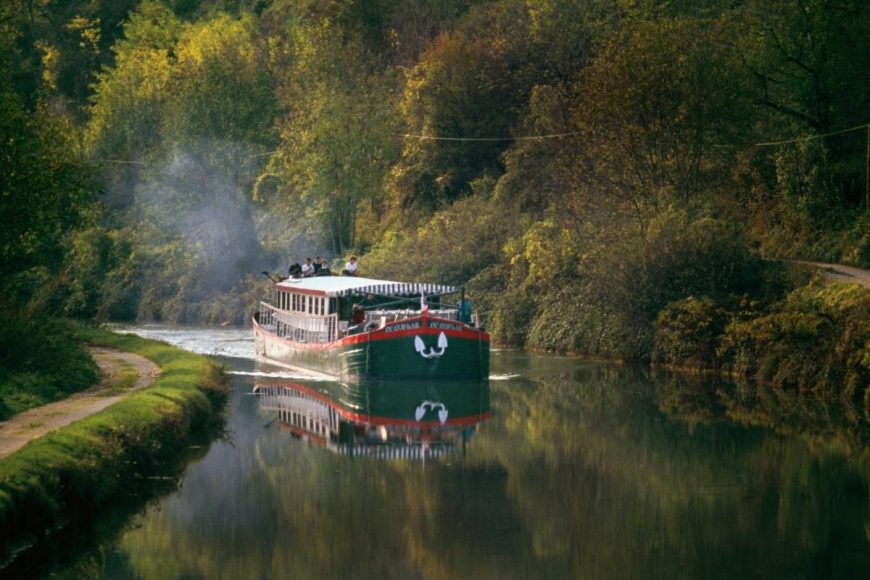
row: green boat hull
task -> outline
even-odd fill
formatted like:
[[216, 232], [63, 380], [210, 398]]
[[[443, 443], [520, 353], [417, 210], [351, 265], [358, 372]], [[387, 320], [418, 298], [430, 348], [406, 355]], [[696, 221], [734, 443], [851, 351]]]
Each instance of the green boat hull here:
[[336, 377], [343, 382], [407, 379], [420, 380], [481, 380], [489, 376], [489, 336], [484, 331], [453, 321], [424, 316], [401, 321], [373, 330], [345, 337], [335, 342], [324, 344], [308, 344], [296, 342], [280, 337], [254, 321], [255, 344], [258, 356], [273, 362], [314, 370]]

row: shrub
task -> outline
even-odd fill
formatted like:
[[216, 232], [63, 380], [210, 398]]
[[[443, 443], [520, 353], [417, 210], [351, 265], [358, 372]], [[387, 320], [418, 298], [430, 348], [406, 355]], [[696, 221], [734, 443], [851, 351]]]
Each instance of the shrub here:
[[685, 299], [671, 303], [657, 315], [655, 327], [655, 345], [652, 359], [656, 362], [679, 367], [705, 368], [715, 365], [718, 342], [726, 323], [727, 311], [709, 297], [696, 298], [691, 296]]
[[[620, 232], [615, 226], [591, 235], [571, 236], [551, 234], [547, 244], [541, 244], [541, 235], [526, 234], [516, 254], [529, 261], [528, 276], [520, 284], [536, 301], [536, 317], [530, 322], [529, 345], [555, 350], [569, 350], [604, 356], [644, 360], [651, 358], [655, 340], [655, 320], [668, 304], [693, 296], [706, 296], [724, 302], [736, 295], [759, 293], [767, 267], [750, 252], [739, 228], [726, 222], [708, 217], [692, 217], [687, 212], [672, 210], [658, 217], [643, 237], [633, 235], [627, 227]], [[555, 260], [555, 268], [548, 270], [533, 263], [538, 254], [544, 255], [548, 265]], [[539, 252], [531, 252], [532, 242], [543, 249]], [[570, 251], [562, 246], [572, 244]]]
[[768, 314], [747, 320], [735, 320], [727, 325], [718, 354], [726, 367], [737, 376], [749, 377], [781, 387], [856, 400], [866, 397], [870, 378], [870, 292], [856, 284], [837, 283], [823, 286], [812, 284], [798, 289], [791, 293]]

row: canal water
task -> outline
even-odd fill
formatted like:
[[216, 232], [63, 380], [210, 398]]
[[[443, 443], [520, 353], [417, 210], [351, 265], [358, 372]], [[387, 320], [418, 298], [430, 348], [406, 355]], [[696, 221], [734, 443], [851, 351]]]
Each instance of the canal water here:
[[230, 369], [232, 382], [224, 433], [195, 447], [183, 471], [163, 481], [155, 474], [155, 493], [82, 529], [68, 529], [21, 557], [6, 573], [30, 577], [81, 578], [617, 578], [870, 578], [870, 462], [868, 424], [857, 409], [809, 402], [771, 391], [757, 391], [710, 379], [651, 374], [648, 370], [507, 350], [493, 350], [490, 381], [465, 385], [383, 385], [380, 390], [348, 389], [328, 381], [255, 362], [249, 330], [175, 329], [142, 326], [126, 330], [220, 358]]

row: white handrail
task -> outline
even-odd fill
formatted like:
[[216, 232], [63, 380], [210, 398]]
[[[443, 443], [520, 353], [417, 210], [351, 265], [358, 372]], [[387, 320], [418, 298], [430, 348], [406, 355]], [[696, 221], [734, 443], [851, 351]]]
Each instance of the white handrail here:
[[279, 309], [265, 302], [260, 302], [260, 325], [268, 328], [281, 337], [299, 342], [312, 343], [327, 343], [337, 340], [338, 318], [337, 313], [326, 315], [316, 315], [292, 312]]

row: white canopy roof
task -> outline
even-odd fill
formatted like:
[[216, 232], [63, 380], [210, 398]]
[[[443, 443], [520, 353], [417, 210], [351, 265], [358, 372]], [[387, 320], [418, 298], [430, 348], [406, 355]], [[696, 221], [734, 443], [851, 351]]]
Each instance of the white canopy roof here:
[[311, 294], [318, 294], [335, 297], [369, 293], [394, 296], [418, 296], [424, 292], [428, 294], [444, 294], [456, 292], [455, 287], [428, 283], [399, 282], [349, 276], [316, 276], [305, 278], [289, 278], [277, 284], [279, 288]]

